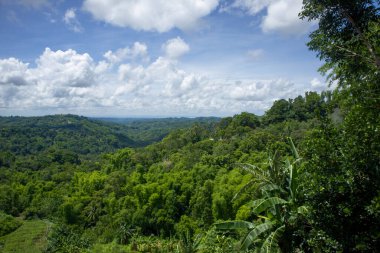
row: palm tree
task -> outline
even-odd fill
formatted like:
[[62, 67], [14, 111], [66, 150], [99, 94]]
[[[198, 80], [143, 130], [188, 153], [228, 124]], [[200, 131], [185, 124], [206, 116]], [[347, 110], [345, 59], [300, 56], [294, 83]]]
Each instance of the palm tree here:
[[307, 207], [303, 205], [303, 188], [301, 182], [303, 176], [302, 169], [302, 161], [290, 137], [289, 140], [293, 155], [293, 159], [286, 158], [285, 161], [281, 161], [280, 156], [276, 153], [269, 160], [269, 169], [262, 169], [256, 166], [248, 164], [238, 164], [241, 168], [253, 175], [253, 179], [244, 187], [237, 194], [253, 185], [259, 198], [254, 200], [247, 204], [251, 209], [256, 218], [253, 222], [243, 221], [228, 221], [215, 224], [216, 229], [224, 231], [231, 230], [245, 230], [246, 232], [240, 243], [239, 247], [241, 251], [246, 251], [253, 247], [257, 252], [290, 252], [295, 246], [298, 232], [303, 233], [306, 224], [305, 214], [309, 211]]

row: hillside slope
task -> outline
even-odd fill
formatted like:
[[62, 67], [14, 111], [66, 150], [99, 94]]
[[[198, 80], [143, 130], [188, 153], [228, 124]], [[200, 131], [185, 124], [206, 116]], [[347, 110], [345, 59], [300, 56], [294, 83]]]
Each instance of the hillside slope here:
[[128, 137], [124, 126], [92, 120], [87, 118], [73, 115], [52, 115], [54, 116], [34, 117], [0, 117], [0, 151], [8, 151], [15, 155], [28, 155], [43, 152], [52, 149], [67, 150], [81, 155], [96, 154], [113, 151], [119, 148], [136, 146], [136, 144], [132, 139]]

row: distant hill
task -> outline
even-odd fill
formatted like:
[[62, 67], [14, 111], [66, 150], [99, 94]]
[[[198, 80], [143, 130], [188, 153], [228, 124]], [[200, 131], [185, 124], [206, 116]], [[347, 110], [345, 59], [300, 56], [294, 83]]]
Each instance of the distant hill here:
[[50, 115], [52, 116], [34, 117], [0, 117], [0, 152], [10, 152], [15, 155], [30, 155], [52, 150], [65, 150], [80, 155], [85, 155], [98, 154], [106, 152], [112, 152], [120, 148], [144, 146], [160, 140], [166, 136], [171, 130], [189, 127], [195, 123], [201, 123], [217, 122], [219, 118], [193, 118], [141, 119], [89, 118], [73, 115]]
[[106, 123], [89, 119], [88, 118], [72, 115], [53, 115], [55, 116], [33, 117], [0, 117], [0, 151], [8, 151], [16, 155], [26, 155], [39, 153], [52, 148], [63, 150], [68, 150], [78, 154], [96, 154], [104, 152], [110, 152], [122, 147], [133, 147], [137, 145], [132, 139], [127, 136], [125, 129], [122, 125]]
[[137, 143], [143, 146], [162, 140], [166, 136], [172, 131], [178, 129], [188, 128], [195, 124], [211, 124], [219, 122], [222, 118], [214, 117], [208, 117], [186, 118], [184, 117], [176, 118], [171, 118], [95, 118], [95, 119], [107, 122], [117, 123], [126, 126], [127, 135]]

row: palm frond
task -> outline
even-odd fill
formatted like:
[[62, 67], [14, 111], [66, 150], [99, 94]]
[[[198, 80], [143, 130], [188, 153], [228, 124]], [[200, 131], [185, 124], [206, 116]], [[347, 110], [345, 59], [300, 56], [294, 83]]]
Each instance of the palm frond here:
[[277, 205], [281, 204], [285, 204], [289, 203], [285, 200], [278, 197], [269, 197], [271, 198], [259, 199], [252, 202], [247, 206], [249, 206], [253, 208], [253, 213], [258, 214], [262, 213], [262, 212], [267, 210], [269, 208], [274, 207]]
[[215, 224], [215, 228], [218, 230], [228, 230], [245, 229], [253, 229], [254, 227], [254, 226], [251, 222], [243, 221], [228, 221], [224, 222], [218, 223]]
[[243, 163], [236, 163], [237, 167], [238, 166], [249, 173], [257, 179], [261, 180], [259, 181], [271, 182], [269, 177], [268, 173], [263, 170], [259, 167], [254, 165]]
[[260, 183], [262, 184], [258, 185], [258, 189], [259, 189], [267, 193], [271, 192], [276, 191], [283, 193], [285, 193], [285, 190], [281, 187], [276, 184], [270, 183]]
[[279, 227], [267, 237], [262, 246], [261, 251], [261, 252], [268, 253], [281, 252], [280, 248], [279, 247], [279, 241], [285, 230], [285, 225]]
[[291, 149], [293, 154], [296, 159], [299, 159], [300, 157], [296, 148], [292, 140], [293, 139], [289, 137], [288, 139], [290, 143]]
[[239, 190], [234, 196], [231, 201], [232, 202], [234, 201], [244, 192], [251, 186], [255, 184], [258, 180], [256, 179], [252, 179], [254, 180], [251, 180], [242, 187]]
[[273, 227], [272, 223], [268, 222], [266, 223], [265, 223], [255, 226], [255, 228], [250, 231], [243, 240], [241, 244], [241, 250], [247, 251], [250, 246], [256, 240], [258, 236], [268, 231]]

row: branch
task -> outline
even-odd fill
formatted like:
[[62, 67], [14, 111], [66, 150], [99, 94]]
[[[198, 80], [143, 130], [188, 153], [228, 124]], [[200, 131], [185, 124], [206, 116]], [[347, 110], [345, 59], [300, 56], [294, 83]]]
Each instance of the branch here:
[[[369, 62], [369, 63], [373, 63], [373, 61], [367, 57], [363, 55], [361, 55], [355, 52], [341, 46], [335, 44], [331, 44], [331, 47], [335, 47], [344, 51], [351, 54], [352, 56], [359, 57]], [[331, 50], [333, 50], [332, 48]]]
[[350, 22], [354, 29], [358, 34], [361, 39], [362, 39], [373, 58], [374, 60], [374, 62], [373, 62], [378, 69], [379, 71], [380, 69], [380, 59], [379, 55], [377, 55], [373, 47], [366, 37], [365, 36], [362, 31], [357, 24], [353, 18], [349, 15], [347, 11], [343, 9], [341, 12], [347, 19]]

